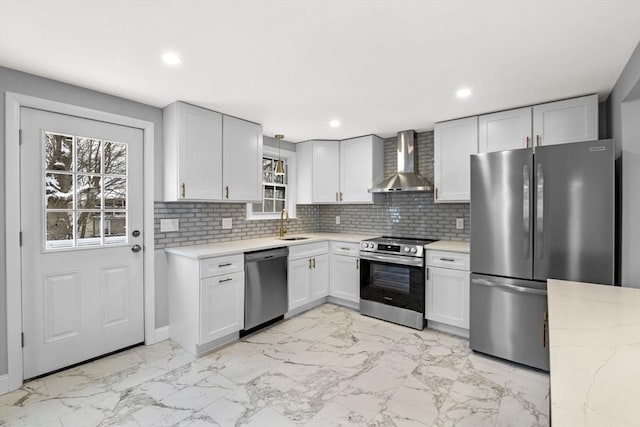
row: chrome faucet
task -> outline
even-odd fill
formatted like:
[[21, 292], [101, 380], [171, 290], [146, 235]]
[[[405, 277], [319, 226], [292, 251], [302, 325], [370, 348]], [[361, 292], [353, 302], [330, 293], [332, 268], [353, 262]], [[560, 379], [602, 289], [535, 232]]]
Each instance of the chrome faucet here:
[[279, 237], [282, 238], [286, 234], [287, 230], [285, 227], [285, 220], [288, 224], [289, 218], [289, 214], [287, 209], [282, 209], [282, 210], [280, 214], [280, 218]]

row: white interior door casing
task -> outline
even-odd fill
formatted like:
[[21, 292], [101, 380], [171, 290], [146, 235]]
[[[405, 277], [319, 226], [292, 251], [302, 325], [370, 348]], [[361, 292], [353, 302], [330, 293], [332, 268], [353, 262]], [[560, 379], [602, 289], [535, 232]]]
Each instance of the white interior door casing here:
[[[24, 341], [23, 358], [24, 378], [29, 378], [144, 341], [143, 300], [143, 253], [132, 253], [131, 245], [143, 243], [142, 145], [142, 130], [32, 109], [22, 108], [21, 113], [22, 143], [21, 152], [21, 228], [23, 233], [22, 262], [22, 304]], [[140, 232], [136, 237], [132, 236], [133, 229]]]
[[541, 145], [550, 145], [597, 140], [598, 136], [598, 101], [597, 95], [575, 98], [533, 106], [533, 131], [535, 143]]
[[505, 111], [479, 116], [478, 127], [478, 141], [480, 153], [531, 147], [532, 141], [531, 137], [532, 131], [532, 107], [527, 107], [518, 109]]

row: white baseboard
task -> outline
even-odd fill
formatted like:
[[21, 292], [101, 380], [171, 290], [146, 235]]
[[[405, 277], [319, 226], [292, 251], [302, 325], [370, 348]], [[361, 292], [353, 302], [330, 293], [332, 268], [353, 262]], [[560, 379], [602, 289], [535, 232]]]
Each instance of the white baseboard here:
[[9, 386], [8, 375], [6, 374], [4, 375], [0, 375], [0, 395], [7, 393], [9, 390]]
[[169, 325], [166, 326], [158, 328], [155, 330], [155, 334], [156, 342], [160, 342], [170, 338], [170, 332]]

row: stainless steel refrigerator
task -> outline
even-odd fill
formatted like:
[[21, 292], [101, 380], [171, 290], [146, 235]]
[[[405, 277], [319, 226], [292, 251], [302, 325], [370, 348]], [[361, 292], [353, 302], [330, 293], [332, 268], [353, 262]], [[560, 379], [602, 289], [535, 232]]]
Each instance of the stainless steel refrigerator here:
[[474, 350], [545, 370], [549, 369], [546, 284], [547, 278], [606, 284], [614, 284], [614, 187], [614, 144], [611, 140], [556, 145], [471, 155], [471, 233], [470, 346]]

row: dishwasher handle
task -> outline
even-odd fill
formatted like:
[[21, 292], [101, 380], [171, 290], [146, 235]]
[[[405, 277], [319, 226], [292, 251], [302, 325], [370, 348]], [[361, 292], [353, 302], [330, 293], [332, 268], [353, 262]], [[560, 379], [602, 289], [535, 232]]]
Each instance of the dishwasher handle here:
[[271, 259], [286, 257], [288, 256], [289, 251], [288, 247], [280, 247], [277, 248], [245, 253], [245, 262], [256, 262]]

